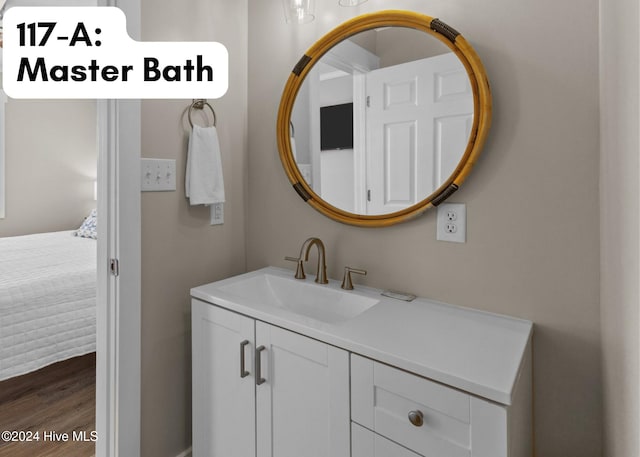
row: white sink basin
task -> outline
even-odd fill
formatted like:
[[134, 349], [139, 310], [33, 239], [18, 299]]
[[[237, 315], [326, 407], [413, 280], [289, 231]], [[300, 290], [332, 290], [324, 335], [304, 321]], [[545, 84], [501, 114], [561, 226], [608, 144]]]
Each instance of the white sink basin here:
[[328, 285], [320, 285], [312, 282], [294, 279], [292, 272], [290, 278], [270, 274], [265, 271], [257, 275], [241, 278], [234, 282], [220, 286], [219, 290], [227, 294], [235, 296], [240, 299], [286, 309], [297, 314], [328, 323], [334, 323], [347, 320], [357, 316], [378, 303], [379, 300], [354, 293], [340, 290]]

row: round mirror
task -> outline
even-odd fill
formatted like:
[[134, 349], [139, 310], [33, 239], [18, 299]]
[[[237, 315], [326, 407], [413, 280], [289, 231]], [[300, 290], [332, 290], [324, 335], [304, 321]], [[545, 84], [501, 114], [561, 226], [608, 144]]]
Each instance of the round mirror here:
[[468, 174], [480, 151], [488, 131], [491, 114], [491, 97], [485, 72], [474, 50], [458, 32], [441, 21], [417, 13], [401, 11], [383, 11], [358, 17], [341, 25], [322, 38], [309, 49], [294, 68], [284, 90], [279, 110], [277, 131], [280, 157], [288, 177], [299, 195], [320, 212], [340, 222], [363, 226], [385, 226], [405, 221], [442, 202], [457, 190]]

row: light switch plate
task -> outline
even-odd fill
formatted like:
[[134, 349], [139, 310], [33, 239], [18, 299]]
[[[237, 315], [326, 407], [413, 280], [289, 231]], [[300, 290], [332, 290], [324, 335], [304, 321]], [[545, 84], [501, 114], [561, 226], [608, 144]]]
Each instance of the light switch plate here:
[[462, 203], [443, 203], [438, 206], [437, 213], [437, 240], [464, 243], [466, 242], [466, 204]]
[[172, 159], [153, 159], [143, 158], [141, 161], [141, 191], [176, 191], [176, 161]]

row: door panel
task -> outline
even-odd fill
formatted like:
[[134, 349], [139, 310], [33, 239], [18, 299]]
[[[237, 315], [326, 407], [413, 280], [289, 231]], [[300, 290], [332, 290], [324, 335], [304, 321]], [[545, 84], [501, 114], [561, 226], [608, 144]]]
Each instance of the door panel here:
[[[193, 299], [192, 305], [193, 363], [193, 457], [255, 457], [255, 379], [253, 370], [254, 328], [254, 320]], [[244, 356], [245, 373], [241, 374], [241, 361]]]
[[367, 188], [371, 192], [367, 206], [367, 215], [384, 214], [401, 210], [417, 203], [431, 194], [452, 174], [464, 153], [473, 122], [473, 95], [466, 71], [456, 56], [451, 52], [443, 55], [374, 70], [366, 75], [367, 94], [369, 101], [366, 118], [367, 143], [366, 152]]
[[256, 327], [256, 345], [266, 347], [260, 354], [264, 384], [256, 387], [257, 415], [257, 456], [262, 457], [349, 457], [349, 369], [347, 352], [285, 330], [257, 322]]
[[416, 158], [418, 153], [415, 140], [417, 123], [413, 121], [401, 122], [385, 125], [385, 137], [384, 158], [382, 174], [384, 182], [384, 199], [385, 205], [399, 205], [403, 207], [410, 206], [416, 200], [414, 175], [413, 171], [416, 165]]
[[460, 157], [455, 154], [451, 154], [450, 151], [464, 151], [473, 122], [473, 116], [470, 114], [460, 115], [446, 116], [435, 119], [434, 142], [434, 159], [435, 183], [442, 183], [453, 173], [459, 162]]

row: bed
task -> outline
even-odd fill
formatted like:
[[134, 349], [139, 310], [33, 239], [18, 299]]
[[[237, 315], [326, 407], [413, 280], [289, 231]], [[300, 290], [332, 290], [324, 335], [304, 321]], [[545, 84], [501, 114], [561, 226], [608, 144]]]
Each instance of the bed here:
[[36, 370], [52, 363], [96, 351], [96, 239], [74, 236], [77, 231], [63, 231], [31, 235], [0, 238], [0, 381]]

